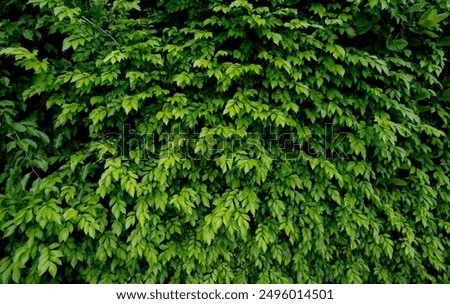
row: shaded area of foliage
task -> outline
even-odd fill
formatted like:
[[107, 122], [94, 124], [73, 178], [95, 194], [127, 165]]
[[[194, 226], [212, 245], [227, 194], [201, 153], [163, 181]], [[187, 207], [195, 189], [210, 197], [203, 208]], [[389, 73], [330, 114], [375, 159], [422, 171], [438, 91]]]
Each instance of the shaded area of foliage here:
[[450, 282], [450, 186], [449, 128], [450, 74], [447, 62], [450, 42], [449, 1], [355, 0], [351, 1], [245, 0], [182, 1], [32, 0], [5, 2], [0, 13], [0, 281], [5, 282], [178, 283], [393, 283]]

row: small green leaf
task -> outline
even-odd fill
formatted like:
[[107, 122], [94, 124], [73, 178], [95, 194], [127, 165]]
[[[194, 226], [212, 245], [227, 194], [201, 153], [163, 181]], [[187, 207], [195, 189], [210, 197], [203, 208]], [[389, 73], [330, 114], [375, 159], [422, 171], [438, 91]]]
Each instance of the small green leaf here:
[[437, 44], [440, 46], [450, 46], [450, 36], [443, 36], [438, 39]]
[[345, 31], [348, 37], [349, 36], [351, 38], [355, 37], [357, 35], [355, 31], [352, 27], [349, 27], [345, 28]]
[[393, 178], [388, 181], [394, 185], [399, 186], [406, 186], [408, 185], [406, 181], [401, 179], [395, 178]]
[[51, 263], [50, 261], [48, 269], [49, 273], [53, 276], [51, 277], [55, 277], [57, 272], [57, 267], [55, 263]]
[[67, 221], [77, 216], [78, 215], [78, 211], [72, 208], [68, 209], [63, 215], [63, 218]]
[[26, 131], [26, 127], [23, 124], [19, 123], [12, 123], [11, 125], [16, 131], [20, 132], [24, 132]]
[[450, 102], [450, 88], [448, 89], [446, 89], [443, 93], [442, 97], [446, 100], [449, 100]]
[[46, 160], [42, 159], [36, 159], [32, 161], [32, 164], [38, 168], [45, 172], [48, 170], [48, 162]]
[[34, 34], [33, 31], [32, 31], [28, 29], [26, 31], [25, 29], [22, 33], [23, 37], [28, 40], [33, 41]]
[[26, 186], [31, 175], [31, 173], [26, 174], [22, 179], [21, 182], [22, 190], [25, 190], [26, 188]]
[[434, 39], [439, 37], [438, 35], [431, 31], [427, 30], [425, 30], [424, 33], [431, 38], [432, 38]]
[[67, 228], [63, 228], [65, 229], [62, 229], [58, 236], [59, 243], [60, 242], [65, 242], [68, 238], [69, 234], [69, 230]]
[[405, 48], [408, 44], [408, 42], [404, 39], [391, 39], [391, 37], [389, 37], [386, 42], [386, 46], [389, 50], [394, 51], [399, 51]]
[[418, 24], [424, 27], [430, 27], [435, 28], [433, 27], [438, 27], [438, 24], [449, 16], [449, 13], [444, 13], [438, 14], [438, 10], [434, 9], [431, 8], [425, 12], [421, 17], [419, 20]]

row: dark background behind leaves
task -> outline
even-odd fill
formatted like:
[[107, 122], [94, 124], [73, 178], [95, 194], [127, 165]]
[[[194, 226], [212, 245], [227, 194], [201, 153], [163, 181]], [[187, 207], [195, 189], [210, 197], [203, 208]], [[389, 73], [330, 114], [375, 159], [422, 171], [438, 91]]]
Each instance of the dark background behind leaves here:
[[[34, 0], [28, 1], [3, 1], [0, 17], [0, 276], [3, 283], [359, 283], [449, 283], [450, 279], [449, 113], [450, 85], [448, 62], [450, 36], [449, 1], [396, 1], [392, 0], [350, 1], [126, 1]], [[284, 144], [258, 139], [251, 144], [232, 146], [232, 139], [245, 141], [251, 134], [291, 134], [292, 144], [301, 145], [313, 136], [327, 135], [326, 124], [333, 124], [333, 132], [348, 132], [336, 151], [344, 151], [348, 158], [324, 156], [323, 144], [311, 142], [308, 153], [297, 153], [294, 160], [285, 158]], [[121, 134], [125, 125], [136, 135], [150, 134], [158, 139], [151, 157], [144, 158], [144, 150], [132, 145], [120, 150]], [[186, 150], [194, 157], [179, 158]], [[164, 139], [165, 132], [179, 135]], [[220, 143], [210, 139], [229, 138]]]

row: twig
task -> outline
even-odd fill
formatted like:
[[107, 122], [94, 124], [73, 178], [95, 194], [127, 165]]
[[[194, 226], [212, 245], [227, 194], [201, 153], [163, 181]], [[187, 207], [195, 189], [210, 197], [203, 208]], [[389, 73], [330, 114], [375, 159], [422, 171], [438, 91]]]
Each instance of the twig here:
[[[37, 176], [38, 178], [42, 180], [42, 179], [38, 173], [36, 171], [32, 163], [32, 161], [27, 151], [26, 150], [22, 150], [24, 151], [29, 162], [32, 170]], [[17, 131], [13, 131], [19, 141], [21, 141], [21, 140], [17, 133], [15, 132]]]
[[118, 41], [111, 35], [106, 31], [85, 17], [83, 16], [80, 17], [87, 23], [93, 27], [97, 28], [99, 30], [104, 34], [108, 36], [118, 45], [119, 45]]

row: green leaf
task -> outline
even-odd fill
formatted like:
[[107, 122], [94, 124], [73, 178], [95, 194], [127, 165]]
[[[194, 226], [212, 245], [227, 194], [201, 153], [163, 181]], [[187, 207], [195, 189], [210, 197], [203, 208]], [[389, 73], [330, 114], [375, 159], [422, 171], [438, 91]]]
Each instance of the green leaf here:
[[282, 40], [282, 36], [280, 34], [272, 32], [269, 32], [265, 35], [269, 38], [277, 45], [279, 45], [279, 44]]
[[425, 29], [424, 33], [431, 38], [435, 39], [436, 38], [440, 37], [439, 36], [433, 32], [426, 30]]
[[442, 95], [445, 100], [450, 100], [450, 88], [448, 89], [446, 89], [443, 93]]
[[62, 51], [64, 51], [70, 48], [71, 47], [74, 49], [72, 50], [76, 50], [79, 45], [85, 45], [86, 39], [80, 36], [76, 35], [73, 35], [68, 37], [63, 40]]
[[445, 46], [443, 47], [450, 46], [450, 36], [442, 36], [438, 39], [437, 44], [440, 46]]
[[31, 175], [31, 173], [29, 173], [25, 175], [24, 176], [21, 181], [22, 190], [25, 190], [26, 188], [26, 186]]
[[23, 124], [19, 123], [12, 123], [11, 125], [13, 128], [14, 129], [19, 132], [25, 132], [26, 130], [26, 128]]
[[33, 165], [45, 172], [48, 170], [48, 162], [46, 160], [42, 159], [34, 159], [32, 162]]
[[23, 37], [28, 40], [33, 41], [34, 35], [33, 31], [26, 29], [28, 30], [24, 30], [22, 33]]
[[68, 210], [64, 212], [63, 217], [66, 221], [68, 221], [73, 218], [74, 218], [78, 215], [78, 211], [72, 208], [68, 209]]
[[55, 277], [57, 272], [57, 267], [55, 263], [49, 263], [49, 265], [48, 270], [52, 277]]
[[372, 28], [373, 24], [373, 23], [368, 20], [364, 18], [356, 18], [355, 22], [356, 30], [356, 34], [358, 35], [362, 35], [366, 33]]
[[386, 42], [386, 46], [389, 50], [397, 52], [398, 51], [402, 50], [406, 47], [408, 46], [408, 42], [404, 39], [393, 39], [389, 37], [387, 41]]
[[439, 23], [445, 19], [449, 16], [449, 13], [444, 13], [438, 14], [438, 10], [434, 9], [431, 8], [424, 13], [423, 13], [419, 20], [418, 24], [424, 27], [437, 27]]
[[61, 242], [65, 242], [68, 238], [69, 234], [69, 230], [67, 228], [63, 228], [65, 229], [62, 229], [58, 236], [58, 241]]
[[409, 184], [404, 180], [396, 178], [393, 178], [388, 181], [394, 185], [399, 186], [406, 186]]

